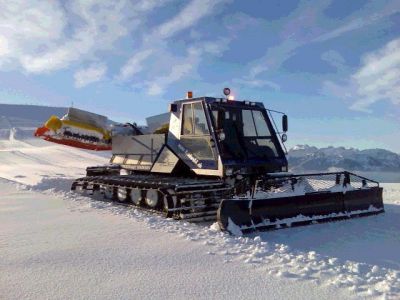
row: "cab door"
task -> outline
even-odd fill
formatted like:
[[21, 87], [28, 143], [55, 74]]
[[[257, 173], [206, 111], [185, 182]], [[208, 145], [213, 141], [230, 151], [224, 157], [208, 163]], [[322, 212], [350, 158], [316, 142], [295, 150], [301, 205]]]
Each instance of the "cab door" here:
[[213, 140], [206, 114], [204, 104], [201, 100], [197, 102], [187, 103], [182, 104], [181, 114], [182, 113], [181, 123], [182, 121], [181, 129], [180, 142], [178, 146], [179, 150], [184, 153], [186, 157], [185, 161], [195, 169], [212, 170], [218, 170], [218, 157], [215, 148], [215, 144]]

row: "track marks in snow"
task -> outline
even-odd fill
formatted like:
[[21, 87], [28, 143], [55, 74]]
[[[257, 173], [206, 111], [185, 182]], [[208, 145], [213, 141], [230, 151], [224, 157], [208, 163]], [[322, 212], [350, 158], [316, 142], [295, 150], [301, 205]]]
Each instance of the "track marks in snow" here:
[[[394, 268], [383, 267], [380, 265], [346, 259], [346, 254], [336, 258], [332, 255], [323, 255], [325, 249], [318, 244], [319, 235], [327, 235], [326, 245], [332, 252], [343, 243], [351, 248], [351, 238], [355, 245], [364, 243], [357, 235], [363, 226], [370, 226], [370, 238], [365, 241], [365, 247], [376, 244], [380, 236], [386, 237], [390, 232], [394, 234], [393, 238], [398, 235], [399, 219], [395, 220], [399, 209], [397, 205], [391, 205], [385, 215], [306, 227], [302, 227], [241, 237], [235, 237], [219, 231], [217, 224], [196, 224], [168, 219], [130, 207], [123, 206], [108, 202], [96, 200], [69, 191], [71, 179], [45, 179], [39, 184], [32, 187], [20, 185], [20, 188], [37, 191], [63, 198], [72, 211], [84, 212], [95, 208], [101, 213], [107, 214], [111, 213], [130, 218], [135, 222], [144, 222], [150, 229], [159, 230], [173, 234], [192, 242], [200, 243], [208, 247], [207, 255], [220, 255], [224, 263], [241, 262], [249, 268], [253, 268], [267, 275], [291, 279], [312, 281], [321, 286], [333, 286], [339, 288], [346, 288], [360, 297], [390, 299], [400, 298], [400, 268], [395, 268], [399, 260], [390, 263]], [[320, 251], [315, 251], [301, 246], [301, 241], [290, 243], [291, 239], [296, 236], [301, 238], [304, 230], [304, 235], [316, 239], [311, 245]], [[337, 232], [345, 232], [350, 227], [348, 234], [343, 236], [337, 236]], [[393, 193], [400, 194], [400, 190], [393, 189]], [[359, 226], [357, 222], [365, 223]], [[364, 247], [363, 251], [370, 251]], [[289, 231], [294, 230], [294, 234]]]

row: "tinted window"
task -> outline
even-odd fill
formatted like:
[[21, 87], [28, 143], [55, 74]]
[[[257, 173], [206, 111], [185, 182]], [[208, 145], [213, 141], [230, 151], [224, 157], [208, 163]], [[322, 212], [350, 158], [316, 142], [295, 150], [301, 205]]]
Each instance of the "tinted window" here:
[[256, 130], [254, 124], [252, 113], [250, 110], [244, 110], [242, 111], [243, 123], [243, 133], [245, 137], [252, 136], [257, 136]]
[[274, 143], [269, 139], [267, 138], [263, 138], [261, 139], [257, 139], [257, 142], [258, 146], [263, 147], [264, 150], [268, 152], [267, 156], [270, 157], [277, 157], [278, 155], [278, 153]]
[[257, 133], [258, 136], [269, 136], [271, 135], [265, 119], [261, 111], [253, 111], [254, 122], [255, 122]]
[[212, 151], [211, 148], [209, 139], [205, 137], [185, 137], [181, 139], [181, 143], [185, 148], [189, 150], [192, 155], [197, 159], [201, 161], [204, 160], [214, 160], [214, 156]]
[[202, 103], [198, 102], [193, 104], [194, 115], [195, 119], [194, 126], [195, 127], [194, 134], [197, 135], [203, 135], [207, 134], [208, 136], [209, 132], [207, 122], [204, 110], [203, 111]]
[[220, 124], [219, 115], [217, 110], [213, 110], [212, 112], [213, 120], [214, 118], [214, 123], [216, 127], [216, 129], [220, 129], [220, 125], [219, 127]]
[[184, 104], [183, 107], [183, 119], [182, 130], [182, 134], [187, 135], [193, 134], [193, 122], [192, 105], [190, 104]]

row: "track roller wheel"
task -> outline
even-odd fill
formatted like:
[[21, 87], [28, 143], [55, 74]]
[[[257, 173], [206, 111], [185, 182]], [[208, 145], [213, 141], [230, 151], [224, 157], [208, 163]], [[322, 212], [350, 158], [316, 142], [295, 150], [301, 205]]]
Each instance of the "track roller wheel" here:
[[74, 191], [80, 194], [83, 194], [84, 193], [84, 189], [82, 185], [77, 185], [74, 187]]
[[162, 199], [161, 195], [158, 190], [152, 189], [150, 189], [146, 191], [144, 201], [147, 206], [153, 209], [159, 208], [160, 207], [162, 203]]
[[104, 194], [104, 198], [112, 200], [114, 197], [114, 191], [112, 187], [104, 186], [103, 188]]
[[130, 194], [130, 199], [134, 205], [139, 206], [142, 204], [143, 200], [142, 191], [140, 189], [132, 188]]
[[162, 205], [162, 210], [166, 218], [170, 218], [173, 217], [174, 212], [169, 210], [172, 209], [175, 207], [173, 199], [173, 195], [172, 197], [171, 192], [174, 193], [174, 191], [173, 190], [169, 190], [165, 191], [165, 190], [160, 192]]
[[122, 187], [119, 187], [117, 190], [117, 198], [119, 202], [126, 202], [128, 198], [127, 197], [127, 189]]

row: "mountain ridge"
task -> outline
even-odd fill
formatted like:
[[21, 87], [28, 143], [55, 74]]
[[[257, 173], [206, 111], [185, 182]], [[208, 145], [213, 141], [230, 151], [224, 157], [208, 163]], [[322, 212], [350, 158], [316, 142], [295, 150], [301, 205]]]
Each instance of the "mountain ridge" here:
[[400, 154], [395, 153], [385, 149], [377, 148], [360, 150], [356, 148], [334, 147], [333, 146], [318, 148], [314, 146], [304, 145], [297, 145], [288, 150], [288, 158], [290, 169], [295, 172], [306, 171], [334, 171], [338, 170], [367, 171], [392, 172], [400, 172]]

